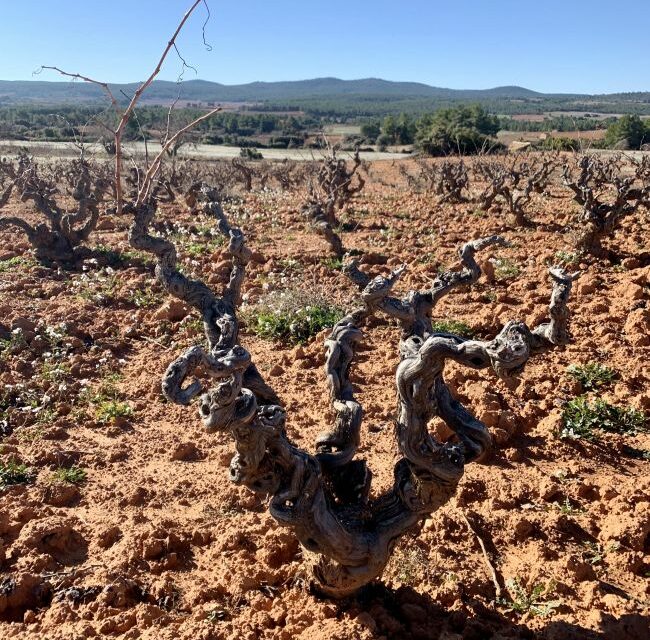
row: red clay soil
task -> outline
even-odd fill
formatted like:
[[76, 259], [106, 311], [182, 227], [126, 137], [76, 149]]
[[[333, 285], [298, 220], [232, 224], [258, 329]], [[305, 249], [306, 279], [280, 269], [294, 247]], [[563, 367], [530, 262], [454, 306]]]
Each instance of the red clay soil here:
[[[234, 450], [228, 436], [204, 433], [196, 409], [172, 405], [161, 397], [160, 379], [168, 364], [188, 346], [201, 341], [201, 326], [182, 304], [170, 302], [153, 282], [152, 265], [131, 252], [120, 261], [105, 252], [79, 270], [69, 271], [37, 265], [22, 234], [0, 233], [0, 315], [2, 408], [0, 461], [24, 463], [32, 472], [31, 482], [0, 489], [0, 637], [47, 640], [97, 637], [189, 640], [459, 638], [634, 639], [648, 637], [650, 545], [648, 434], [597, 433], [595, 441], [560, 439], [562, 404], [581, 393], [580, 385], [567, 375], [568, 365], [601, 362], [620, 374], [595, 394], [618, 406], [650, 411], [650, 241], [647, 212], [641, 212], [606, 242], [618, 259], [584, 262], [571, 299], [573, 343], [531, 360], [517, 382], [508, 384], [489, 372], [449, 367], [446, 378], [457, 397], [491, 428], [499, 447], [488, 463], [469, 465], [455, 498], [426, 521], [420, 534], [402, 538], [383, 577], [355, 598], [336, 603], [310, 594], [299, 543], [269, 516], [264, 500], [229, 482], [227, 466]], [[529, 213], [536, 226], [516, 229], [505, 215], [476, 213], [471, 205], [436, 205], [435, 198], [373, 181], [345, 215], [353, 230], [343, 233], [345, 246], [365, 251], [365, 269], [375, 275], [403, 262], [409, 265], [400, 289], [425, 288], [440, 268], [456, 265], [456, 248], [466, 240], [501, 232], [514, 246], [489, 250], [479, 258], [487, 270], [478, 284], [443, 298], [435, 317], [466, 322], [480, 338], [490, 338], [511, 318], [536, 324], [544, 320], [551, 290], [546, 267], [572, 246], [567, 226], [577, 209], [557, 184], [551, 196], [534, 200]], [[297, 287], [317, 291], [344, 305], [355, 294], [354, 286], [328, 264], [326, 243], [307, 228], [300, 215], [300, 194], [245, 194], [239, 204], [225, 207], [232, 221], [242, 226], [258, 260], [250, 265], [244, 289], [251, 304], [269, 290]], [[325, 330], [303, 348], [266, 341], [245, 330], [241, 340], [287, 407], [289, 437], [308, 450], [332, 419], [323, 372]], [[382, 319], [370, 327], [352, 375], [366, 412], [359, 455], [369, 459], [376, 493], [390, 485], [397, 455], [392, 426], [395, 406], [394, 374], [398, 358], [398, 328]], [[172, 224], [185, 269], [218, 286], [229, 272], [220, 247], [191, 235], [209, 222], [177, 207], [163, 208], [158, 219]], [[126, 252], [128, 219], [105, 215], [90, 242]], [[499, 600], [477, 537], [483, 541], [503, 592]], [[397, 180], [397, 167], [381, 162], [372, 169], [387, 181]], [[74, 483], [57, 468], [83, 468], [86, 481]], [[8, 211], [30, 216], [25, 204], [13, 203]], [[434, 422], [430, 429], [444, 437], [444, 427]]]

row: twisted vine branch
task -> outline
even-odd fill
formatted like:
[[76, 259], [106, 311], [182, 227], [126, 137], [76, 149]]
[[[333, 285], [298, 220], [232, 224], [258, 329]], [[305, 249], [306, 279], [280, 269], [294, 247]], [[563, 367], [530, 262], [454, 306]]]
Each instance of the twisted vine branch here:
[[[530, 331], [524, 323], [510, 322], [492, 341], [475, 341], [432, 331], [431, 312], [439, 299], [454, 288], [475, 282], [481, 274], [473, 255], [483, 247], [506, 243], [498, 235], [467, 243], [459, 250], [463, 270], [442, 274], [427, 291], [411, 292], [403, 300], [389, 295], [405, 269], [398, 268], [387, 277], [370, 278], [350, 262], [345, 272], [361, 289], [362, 304], [336, 324], [326, 342], [327, 352], [326, 373], [336, 419], [333, 430], [318, 437], [315, 455], [299, 449], [288, 439], [285, 427], [286, 414], [279, 401], [254, 368], [249, 353], [239, 345], [236, 311], [244, 270], [250, 256], [241, 232], [228, 224], [218, 203], [209, 201], [209, 192], [204, 190], [204, 211], [213, 215], [220, 231], [229, 238], [229, 251], [233, 263], [230, 281], [219, 298], [202, 282], [189, 280], [177, 271], [174, 245], [148, 233], [155, 209], [152, 204], [133, 207], [134, 221], [130, 234], [131, 245], [157, 256], [156, 275], [169, 292], [195, 307], [203, 317], [208, 347], [194, 346], [170, 365], [163, 378], [163, 391], [171, 401], [186, 405], [202, 391], [198, 380], [183, 388], [184, 381], [200, 366], [215, 379], [215, 386], [201, 395], [199, 409], [205, 428], [231, 433], [237, 452], [230, 463], [230, 479], [270, 498], [269, 512], [280, 524], [291, 528], [313, 561], [314, 586], [328, 596], [346, 597], [381, 574], [398, 539], [452, 497], [466, 464], [481, 457], [490, 447], [491, 439], [486, 427], [453, 398], [442, 378], [446, 360], [454, 360], [472, 368], [492, 367], [501, 376], [520, 371], [530, 356], [567, 340], [567, 301], [573, 277], [558, 269], [552, 269], [553, 287], [550, 322]], [[401, 359], [396, 376], [398, 403], [396, 422], [397, 445], [402, 457], [395, 466], [393, 488], [376, 497], [370, 497], [371, 474], [364, 460], [354, 458], [361, 437], [362, 409], [354, 395], [349, 373], [365, 320], [379, 311], [397, 319], [402, 326]], [[442, 418], [456, 434], [450, 442], [440, 443], [429, 434], [427, 424], [435, 414]]]

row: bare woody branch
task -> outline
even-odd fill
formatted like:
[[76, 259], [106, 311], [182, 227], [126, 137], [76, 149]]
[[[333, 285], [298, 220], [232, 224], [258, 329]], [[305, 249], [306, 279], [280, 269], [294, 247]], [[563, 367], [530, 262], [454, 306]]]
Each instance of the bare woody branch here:
[[[205, 0], [195, 0], [180, 21], [162, 53], [155, 68], [148, 78], [142, 83], [134, 93], [127, 107], [122, 112], [118, 103], [108, 84], [77, 73], [70, 73], [53, 66], [42, 66], [43, 69], [55, 70], [62, 75], [81, 80], [100, 86], [107, 94], [119, 118], [119, 123], [114, 131], [115, 151], [115, 182], [117, 206], [117, 214], [121, 213], [123, 205], [122, 174], [122, 139], [125, 128], [132, 115], [135, 108], [143, 93], [151, 84], [160, 72], [161, 68], [171, 49], [176, 49], [176, 39], [189, 18], [195, 10]], [[220, 109], [215, 109], [199, 118], [182, 130], [184, 132], [215, 113]], [[138, 203], [142, 194], [138, 193]], [[151, 174], [155, 176], [157, 169]], [[150, 178], [147, 187], [152, 182]], [[146, 191], [142, 196], [146, 195]]]

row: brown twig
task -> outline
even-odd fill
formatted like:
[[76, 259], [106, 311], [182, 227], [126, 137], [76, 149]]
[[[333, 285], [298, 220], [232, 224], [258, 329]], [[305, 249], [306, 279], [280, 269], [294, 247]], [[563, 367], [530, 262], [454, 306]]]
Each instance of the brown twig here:
[[[176, 39], [187, 21], [198, 5], [204, 3], [206, 0], [195, 0], [191, 6], [184, 15], [166, 46], [155, 68], [148, 78], [138, 87], [125, 110], [121, 111], [118, 103], [108, 84], [77, 73], [70, 73], [53, 66], [43, 66], [42, 69], [54, 70], [63, 75], [75, 79], [79, 79], [100, 86], [107, 94], [120, 120], [114, 132], [115, 146], [115, 169], [116, 207], [118, 215], [122, 212], [123, 194], [121, 181], [122, 171], [122, 148], [121, 144], [123, 133], [136, 105], [144, 92], [151, 84], [158, 75], [167, 56], [173, 47], [177, 52]], [[181, 133], [215, 113], [217, 109], [196, 120], [181, 131]], [[154, 176], [157, 169], [152, 172], [150, 167], [146, 174]], [[138, 195], [138, 202], [141, 202], [141, 194], [144, 195], [142, 189]], [[174, 140], [178, 136], [175, 136], [170, 140]], [[143, 188], [147, 183], [146, 179]]]
[[497, 599], [501, 598], [502, 594], [502, 588], [500, 585], [495, 568], [489, 558], [484, 541], [482, 539], [478, 534], [469, 521], [464, 512], [461, 511], [461, 516], [469, 530], [476, 538], [481, 548], [483, 557], [488, 570], [488, 572], [495, 587], [495, 594]]
[[161, 150], [155, 158], [146, 173], [141, 187], [138, 193], [136, 204], [137, 207], [146, 199], [150, 191], [151, 186], [160, 168], [164, 155], [167, 151], [175, 142], [179, 138], [185, 133], [201, 122], [209, 118], [213, 115], [222, 110], [222, 107], [218, 107], [205, 114], [197, 118], [178, 131], [162, 145]]

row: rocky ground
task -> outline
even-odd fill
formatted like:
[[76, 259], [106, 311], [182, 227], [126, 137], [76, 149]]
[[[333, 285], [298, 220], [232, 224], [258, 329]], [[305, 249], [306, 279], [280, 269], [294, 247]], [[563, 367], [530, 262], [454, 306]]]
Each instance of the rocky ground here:
[[[151, 260], [127, 247], [127, 218], [105, 215], [90, 242], [97, 255], [75, 271], [37, 265], [21, 233], [0, 232], [0, 456], [5, 482], [0, 491], [0, 638], [53, 639], [104, 637], [167, 639], [316, 639], [642, 638], [648, 631], [650, 524], [649, 435], [640, 429], [616, 433], [594, 429], [593, 439], [561, 438], [563, 404], [587, 391], [566, 371], [569, 366], [601, 362], [617, 374], [588, 395], [623, 409], [650, 412], [650, 238], [647, 211], [627, 220], [607, 245], [616, 257], [594, 261], [573, 257], [569, 225], [578, 210], [558, 184], [531, 203], [531, 228], [516, 228], [505, 214], [479, 212], [470, 204], [438, 205], [432, 195], [411, 193], [400, 180], [398, 168], [387, 162], [373, 165], [374, 179], [343, 216], [345, 246], [363, 251], [362, 267], [375, 275], [406, 262], [401, 290], [426, 287], [440, 270], [456, 264], [456, 248], [466, 240], [500, 232], [512, 242], [511, 248], [490, 248], [480, 258], [486, 272], [478, 284], [445, 297], [436, 310], [437, 318], [465, 322], [478, 338], [491, 338], [508, 319], [543, 322], [549, 299], [548, 265], [563, 259], [582, 271], [571, 297], [573, 343], [532, 360], [515, 384], [505, 384], [492, 373], [450, 367], [447, 378], [456, 396], [490, 427], [499, 446], [489, 463], [470, 465], [454, 499], [425, 522], [422, 533], [401, 539], [382, 580], [353, 599], [337, 603], [311, 595], [298, 542], [271, 518], [262, 499], [228, 482], [227, 466], [234, 450], [227, 436], [204, 433], [196, 409], [173, 406], [160, 395], [160, 378], [168, 364], [187, 347], [201, 340], [201, 322], [182, 305], [168, 300], [154, 281]], [[245, 194], [225, 208], [232, 221], [242, 227], [255, 254], [244, 287], [248, 307], [272, 292], [324, 296], [345, 308], [356, 292], [329, 257], [325, 242], [306, 226], [300, 214], [301, 194], [274, 192]], [[332, 417], [323, 372], [325, 330], [302, 347], [265, 340], [245, 329], [242, 341], [287, 407], [289, 435], [308, 450]], [[393, 436], [398, 328], [384, 320], [372, 324], [352, 377], [366, 412], [360, 454], [370, 460], [375, 493], [389, 487], [397, 454]], [[185, 270], [218, 287], [230, 270], [220, 240], [210, 235], [210, 221], [178, 206], [164, 207], [158, 217], [178, 247]], [[30, 217], [28, 206], [14, 201], [5, 211]], [[502, 592], [498, 598], [481, 542]], [[443, 437], [444, 425], [433, 423], [431, 429]]]

